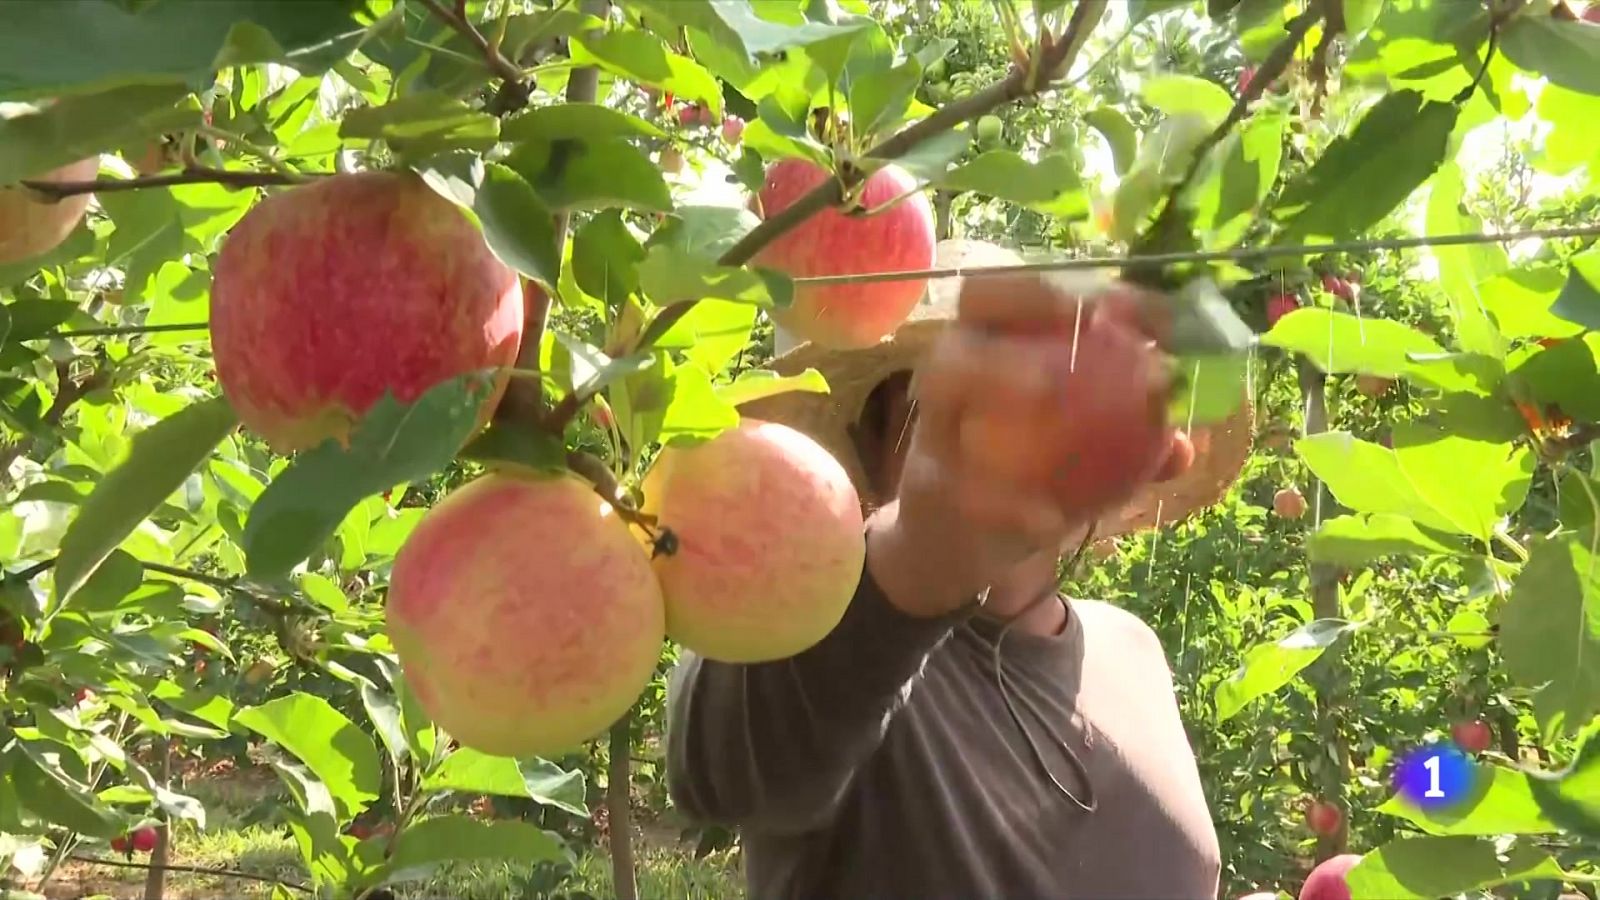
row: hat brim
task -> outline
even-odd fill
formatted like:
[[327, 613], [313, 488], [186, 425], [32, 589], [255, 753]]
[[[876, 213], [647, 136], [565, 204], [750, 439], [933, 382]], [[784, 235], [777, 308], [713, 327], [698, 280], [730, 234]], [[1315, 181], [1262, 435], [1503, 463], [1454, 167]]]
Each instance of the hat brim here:
[[[866, 472], [850, 430], [859, 419], [872, 391], [890, 376], [915, 369], [946, 323], [938, 319], [906, 323], [893, 337], [869, 350], [834, 352], [806, 343], [775, 359], [769, 367], [781, 375], [797, 375], [810, 368], [819, 371], [830, 384], [829, 394], [794, 391], [753, 400], [740, 406], [741, 415], [788, 425], [817, 440], [839, 461], [864, 497], [868, 495]], [[1241, 473], [1252, 449], [1254, 409], [1246, 394], [1232, 414], [1225, 419], [1187, 429], [1195, 450], [1195, 460], [1187, 471], [1174, 479], [1144, 486], [1125, 506], [1099, 521], [1095, 533], [1098, 540], [1176, 523], [1220, 501]]]

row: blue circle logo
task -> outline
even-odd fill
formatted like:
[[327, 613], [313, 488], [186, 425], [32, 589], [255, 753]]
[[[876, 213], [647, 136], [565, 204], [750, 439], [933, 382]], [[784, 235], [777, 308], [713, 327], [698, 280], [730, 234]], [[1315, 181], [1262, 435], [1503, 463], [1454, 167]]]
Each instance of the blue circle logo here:
[[1470, 798], [1475, 780], [1475, 765], [1471, 757], [1451, 740], [1423, 745], [1399, 757], [1394, 770], [1393, 781], [1396, 790], [1404, 799], [1421, 808], [1430, 811], [1445, 809]]

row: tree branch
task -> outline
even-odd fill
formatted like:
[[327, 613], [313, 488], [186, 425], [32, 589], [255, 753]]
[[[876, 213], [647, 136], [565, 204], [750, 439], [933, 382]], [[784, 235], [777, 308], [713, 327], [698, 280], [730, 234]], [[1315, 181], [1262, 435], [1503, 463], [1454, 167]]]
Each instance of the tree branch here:
[[174, 864], [156, 865], [75, 854], [67, 857], [73, 861], [102, 866], [146, 870], [158, 870], [211, 875], [283, 886], [310, 895], [312, 890], [306, 885], [263, 875], [222, 868]]
[[457, 9], [448, 8], [437, 0], [420, 0], [422, 6], [427, 9], [474, 45], [482, 55], [488, 68], [505, 84], [490, 106], [490, 111], [498, 116], [526, 107], [531, 90], [523, 81], [522, 71], [502, 54], [473, 23], [466, 18], [463, 4]]
[[[898, 159], [922, 143], [988, 113], [1001, 106], [1048, 89], [1056, 77], [1069, 68], [1091, 31], [1103, 16], [1110, 0], [1081, 0], [1058, 43], [1045, 42], [1036, 51], [1038, 65], [1014, 66], [1005, 78], [980, 91], [945, 106], [864, 152], [863, 158], [879, 160]], [[867, 173], [848, 160], [838, 174], [748, 232], [718, 259], [718, 265], [729, 267], [743, 266], [774, 240], [823, 209], [841, 202], [845, 191], [863, 180]], [[664, 308], [644, 329], [635, 345], [635, 351], [648, 348], [691, 310], [697, 301], [685, 301]], [[562, 427], [589, 397], [568, 395], [558, 408], [562, 415], [551, 414], [551, 427]]]
[[[1130, 249], [1130, 256], [1153, 254], [1170, 247], [1172, 236], [1180, 225], [1181, 198], [1202, 168], [1210, 151], [1225, 138], [1232, 129], [1248, 115], [1249, 107], [1287, 68], [1301, 42], [1312, 26], [1322, 19], [1323, 8], [1321, 3], [1313, 5], [1286, 26], [1287, 35], [1269, 54], [1235, 102], [1227, 117], [1197, 145], [1182, 177], [1169, 191], [1161, 212]], [[1161, 271], [1156, 266], [1130, 264], [1124, 268], [1122, 276], [1125, 280], [1146, 285], [1160, 285]]]
[[215, 169], [203, 167], [191, 167], [180, 172], [123, 179], [101, 179], [82, 181], [49, 181], [25, 180], [19, 183], [49, 200], [56, 201], [69, 196], [90, 193], [99, 194], [198, 183], [214, 183], [237, 188], [292, 185], [305, 183], [320, 177], [324, 177], [324, 173], [304, 173], [266, 172]]

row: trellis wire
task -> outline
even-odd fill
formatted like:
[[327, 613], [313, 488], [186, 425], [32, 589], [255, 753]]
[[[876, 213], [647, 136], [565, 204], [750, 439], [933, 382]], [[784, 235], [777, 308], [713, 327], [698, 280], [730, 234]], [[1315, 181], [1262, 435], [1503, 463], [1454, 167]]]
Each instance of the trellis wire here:
[[[1188, 263], [1247, 260], [1281, 256], [1312, 256], [1337, 253], [1353, 253], [1433, 247], [1515, 242], [1520, 240], [1583, 237], [1600, 237], [1600, 224], [1494, 233], [1459, 233], [1402, 238], [1203, 251], [1189, 251], [1115, 257], [1088, 257], [1030, 262], [1018, 264], [796, 277], [791, 280], [796, 284], [858, 284], [952, 277], [978, 277], [1039, 271], [1055, 271], [1118, 268], [1133, 265], [1161, 266]], [[81, 337], [154, 332], [205, 330], [210, 326], [203, 322], [140, 326], [117, 326], [58, 332], [40, 337]]]

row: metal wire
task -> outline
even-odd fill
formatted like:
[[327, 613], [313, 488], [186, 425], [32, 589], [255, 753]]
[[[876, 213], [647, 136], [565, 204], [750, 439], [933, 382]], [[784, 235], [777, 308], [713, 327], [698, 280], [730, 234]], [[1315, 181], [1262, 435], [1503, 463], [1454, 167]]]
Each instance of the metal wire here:
[[1311, 256], [1334, 253], [1356, 253], [1380, 250], [1513, 242], [1522, 240], [1576, 237], [1600, 237], [1600, 224], [1488, 234], [1484, 233], [1451, 234], [1391, 239], [1205, 251], [1192, 251], [1113, 257], [1090, 257], [1032, 262], [1018, 264], [799, 277], [791, 279], [797, 284], [859, 284], [960, 276], [991, 275], [1037, 271], [1057, 271], [1124, 267], [1131, 265], [1159, 266], [1193, 262], [1234, 261], [1280, 256]]

